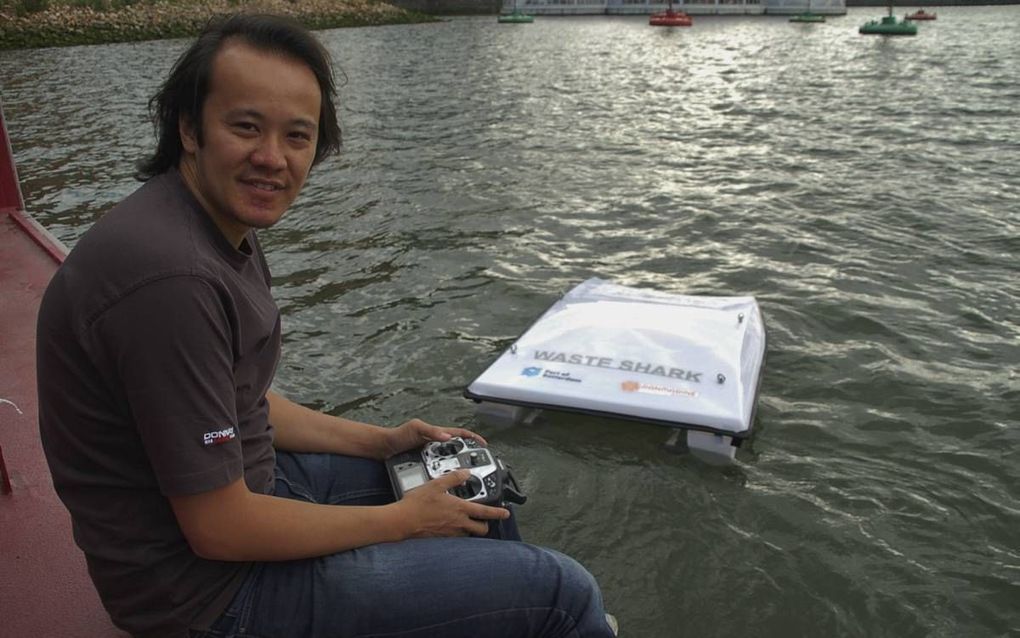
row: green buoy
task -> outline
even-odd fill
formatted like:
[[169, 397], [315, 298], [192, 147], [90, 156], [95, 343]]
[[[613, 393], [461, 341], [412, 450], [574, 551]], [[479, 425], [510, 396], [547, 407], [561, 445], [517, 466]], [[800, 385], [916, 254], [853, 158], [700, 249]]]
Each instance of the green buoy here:
[[860, 27], [859, 34], [894, 35], [907, 35], [912, 36], [917, 34], [917, 26], [909, 20], [897, 21], [894, 16], [887, 16], [878, 21], [870, 21]]
[[809, 23], [825, 22], [825, 17], [822, 15], [813, 13], [811, 10], [811, 0], [808, 0], [806, 10], [799, 14], [792, 16], [789, 20], [790, 22]]
[[882, 18], [881, 21], [870, 21], [866, 23], [859, 28], [859, 34], [866, 34], [885, 35], [894, 36], [912, 36], [917, 34], [917, 26], [909, 20], [898, 21], [893, 14], [893, 5], [892, 0], [890, 0], [888, 6], [888, 15]]
[[825, 17], [822, 15], [813, 13], [809, 11], [804, 12], [790, 17], [789, 21], [791, 22], [810, 23], [825, 22]]
[[515, 8], [512, 13], [498, 16], [498, 23], [512, 23], [516, 24], [531, 23], [534, 21], [534, 16], [522, 13], [519, 9]]

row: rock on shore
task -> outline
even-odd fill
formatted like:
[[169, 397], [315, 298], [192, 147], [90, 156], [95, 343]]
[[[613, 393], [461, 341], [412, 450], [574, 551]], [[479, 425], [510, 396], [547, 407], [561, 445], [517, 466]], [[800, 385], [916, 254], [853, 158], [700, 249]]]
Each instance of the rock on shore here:
[[423, 22], [436, 20], [431, 16], [402, 9], [380, 0], [242, 0], [127, 1], [117, 9], [107, 9], [110, 0], [79, 0], [73, 5], [52, 5], [40, 11], [17, 15], [14, 6], [5, 4], [0, 12], [0, 49], [11, 49], [148, 40], [193, 36], [212, 17], [241, 11], [273, 13], [291, 16], [313, 29]]

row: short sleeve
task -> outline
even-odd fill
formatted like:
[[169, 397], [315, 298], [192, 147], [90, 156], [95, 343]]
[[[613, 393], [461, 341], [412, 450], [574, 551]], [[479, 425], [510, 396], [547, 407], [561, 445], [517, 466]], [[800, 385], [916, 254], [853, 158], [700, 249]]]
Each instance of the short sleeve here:
[[132, 416], [162, 493], [168, 496], [199, 493], [223, 487], [243, 476], [243, 463], [235, 404], [233, 316], [228, 299], [209, 282], [196, 276], [173, 276], [150, 282], [130, 292], [100, 314], [87, 329], [87, 339], [110, 369], [111, 377], [118, 380], [126, 406]]

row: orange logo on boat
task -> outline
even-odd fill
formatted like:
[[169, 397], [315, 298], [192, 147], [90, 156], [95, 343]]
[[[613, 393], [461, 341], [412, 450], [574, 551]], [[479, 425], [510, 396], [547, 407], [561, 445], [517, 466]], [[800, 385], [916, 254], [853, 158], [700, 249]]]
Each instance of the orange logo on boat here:
[[621, 383], [621, 387], [622, 391], [627, 392], [635, 392], [639, 391], [640, 387], [640, 383], [633, 381], [625, 381]]

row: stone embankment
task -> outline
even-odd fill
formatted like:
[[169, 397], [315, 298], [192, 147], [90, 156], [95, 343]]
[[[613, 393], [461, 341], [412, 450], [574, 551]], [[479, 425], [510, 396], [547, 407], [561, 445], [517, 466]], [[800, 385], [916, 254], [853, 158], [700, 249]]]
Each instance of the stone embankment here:
[[418, 12], [405, 10], [380, 0], [79, 0], [59, 4], [45, 0], [0, 0], [0, 49], [11, 49], [150, 40], [193, 36], [212, 17], [243, 11], [271, 13], [291, 16], [313, 29], [410, 23], [434, 21], [433, 17]]

